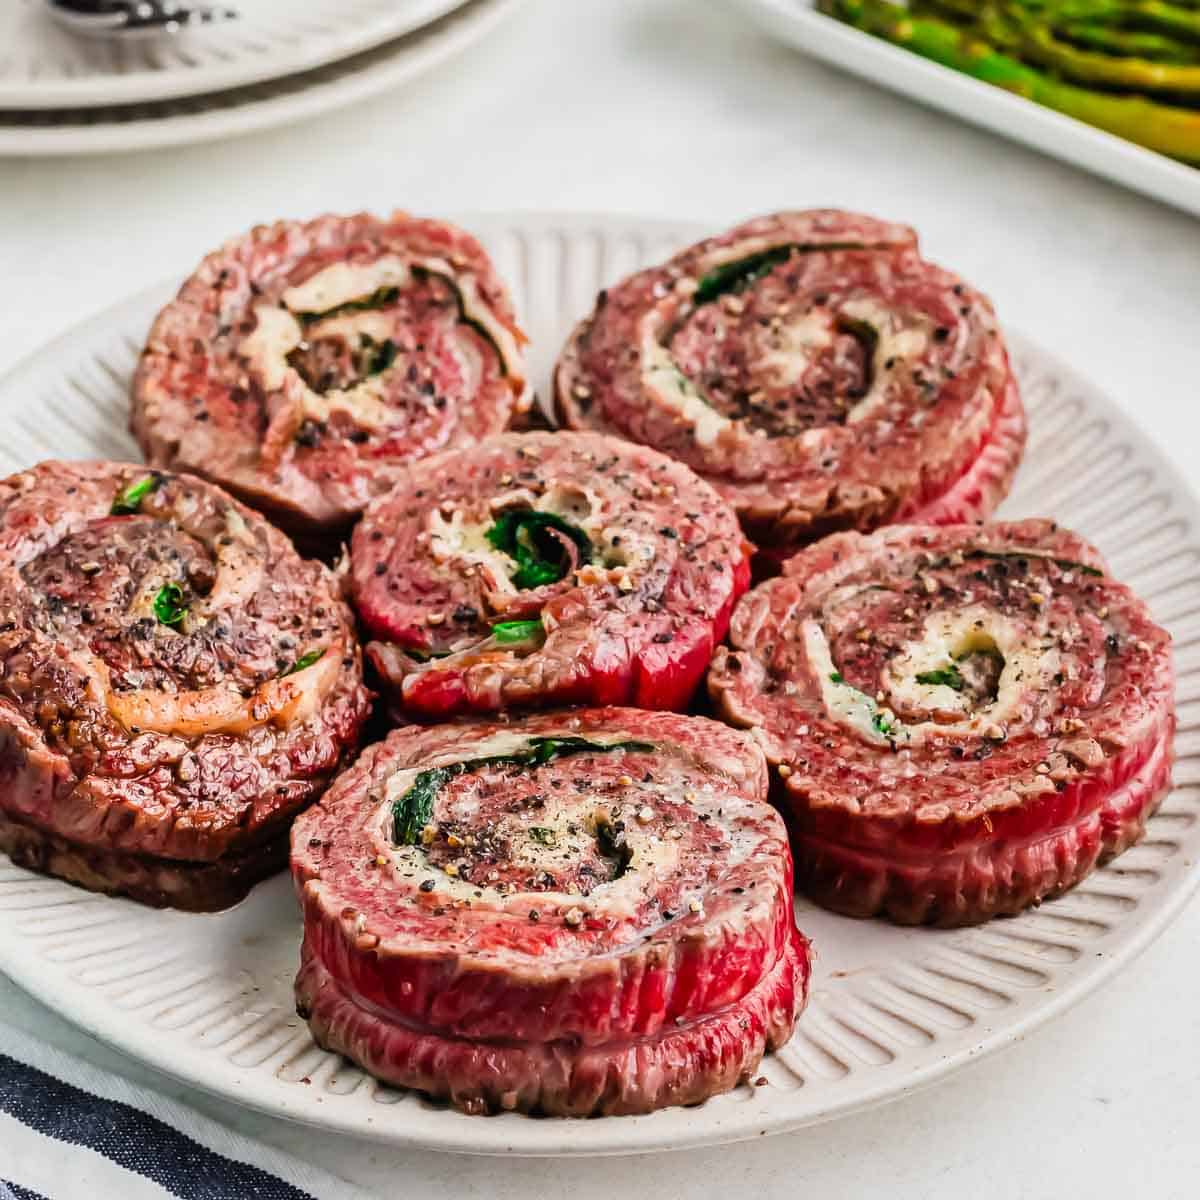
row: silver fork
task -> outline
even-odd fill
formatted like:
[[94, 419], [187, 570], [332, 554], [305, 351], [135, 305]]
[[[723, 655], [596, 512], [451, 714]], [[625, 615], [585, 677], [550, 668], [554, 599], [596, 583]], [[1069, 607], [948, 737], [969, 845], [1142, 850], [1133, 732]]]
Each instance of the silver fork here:
[[190, 28], [236, 19], [237, 13], [231, 8], [204, 3], [197, 4], [181, 3], [170, 0], [47, 0], [50, 15], [57, 23], [75, 33], [93, 37], [122, 38], [177, 33]]

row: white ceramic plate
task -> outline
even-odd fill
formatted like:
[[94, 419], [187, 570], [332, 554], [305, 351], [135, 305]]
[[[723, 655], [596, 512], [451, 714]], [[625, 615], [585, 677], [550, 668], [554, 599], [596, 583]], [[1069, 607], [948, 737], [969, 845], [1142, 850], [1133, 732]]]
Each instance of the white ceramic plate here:
[[[1012, 338], [1033, 435], [1007, 514], [1053, 514], [1097, 541], [1118, 574], [1137, 587], [1177, 637], [1181, 722], [1176, 786], [1141, 843], [1065, 897], [1016, 918], [965, 931], [910, 930], [841, 918], [798, 902], [799, 919], [819, 951], [812, 1000], [790, 1045], [762, 1063], [763, 1086], [740, 1088], [696, 1108], [667, 1110], [646, 1117], [575, 1120], [467, 1116], [384, 1086], [314, 1046], [291, 1001], [301, 926], [286, 877], [271, 880], [235, 909], [214, 916], [158, 912], [84, 892], [0, 862], [0, 968], [53, 1009], [103, 1040], [200, 1088], [263, 1111], [391, 1143], [466, 1152], [552, 1155], [635, 1152], [706, 1145], [784, 1131], [902, 1096], [1012, 1042], [1097, 987], [1165, 927], [1200, 878], [1200, 511], [1176, 475], [1117, 408], [1049, 355], [1023, 339]], [[0, 471], [8, 473], [49, 455], [134, 458], [137, 449], [125, 430], [128, 378], [152, 316], [174, 289], [166, 286], [122, 304], [54, 342], [0, 383]], [[515, 216], [460, 219], [483, 237], [512, 286], [537, 350], [534, 378], [544, 384], [554, 355], [573, 321], [588, 310], [598, 288], [704, 232], [656, 222], [606, 218]]]
[[776, 37], [804, 51], [919, 102], [940, 109], [1175, 206], [1200, 215], [1200, 170], [1166, 157], [995, 87], [944, 67], [816, 12], [812, 0], [735, 0], [747, 14]]
[[[427, 10], [454, 8], [443, 16], [402, 37], [313, 69], [248, 86], [147, 104], [29, 111], [0, 111], [0, 156], [33, 156], [89, 154], [148, 149], [202, 142], [271, 128], [312, 117], [396, 87], [437, 66], [489, 33], [524, 0], [471, 0], [456, 6], [444, 0], [415, 0]], [[0, 64], [6, 50], [0, 40]], [[306, 12], [304, 7], [293, 4], [293, 11]], [[412, 12], [407, 4], [396, 7]]]
[[139, 103], [239, 87], [316, 68], [404, 35], [462, 5], [466, 0], [307, 0], [300, 6], [292, 0], [228, 0], [238, 13], [238, 20], [156, 38], [101, 39], [80, 37], [58, 26], [48, 14], [46, 0], [7, 0], [0, 13], [0, 108], [32, 110]]

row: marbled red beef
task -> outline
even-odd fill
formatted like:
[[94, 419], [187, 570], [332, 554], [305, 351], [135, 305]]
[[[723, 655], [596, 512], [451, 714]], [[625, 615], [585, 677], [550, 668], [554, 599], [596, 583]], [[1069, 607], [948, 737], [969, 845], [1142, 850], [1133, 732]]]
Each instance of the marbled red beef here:
[[751, 540], [775, 563], [804, 544], [837, 529], [868, 530], [892, 521], [951, 523], [986, 517], [1007, 491], [1025, 444], [1025, 417], [1002, 337], [987, 299], [948, 271], [922, 260], [911, 228], [849, 213], [820, 210], [767, 215], [686, 249], [665, 263], [640, 271], [606, 291], [569, 340], [557, 367], [555, 398], [565, 426], [611, 433], [653, 446], [685, 462], [734, 505]]
[[361, 214], [260, 226], [209, 255], [155, 320], [133, 386], [132, 429], [151, 464], [191, 472], [225, 486], [308, 546], [326, 550], [343, 535], [371, 497], [385, 490], [395, 468], [413, 459], [497, 433], [528, 408], [519, 330], [507, 292], [478, 241], [454, 226], [397, 213], [387, 219]]
[[1175, 720], [1170, 640], [1134, 594], [1111, 576], [1097, 551], [1081, 538], [1044, 520], [980, 526], [895, 526], [868, 536], [848, 532], [825, 539], [786, 562], [783, 575], [754, 589], [740, 602], [731, 624], [731, 649], [719, 649], [709, 675], [709, 691], [722, 714], [735, 725], [753, 727], [779, 775], [781, 800], [790, 815], [799, 886], [823, 904], [851, 915], [885, 915], [904, 923], [964, 924], [1019, 910], [1073, 886], [1097, 864], [1135, 842], [1169, 785]]
[[805, 998], [809, 969], [807, 944], [794, 925], [790, 860], [782, 821], [766, 801], [766, 764], [753, 740], [705, 719], [615, 708], [530, 716], [518, 724], [474, 723], [400, 729], [369, 750], [293, 828], [292, 868], [306, 923], [296, 1001], [321, 1044], [345, 1054], [382, 1079], [448, 1099], [469, 1112], [511, 1109], [565, 1115], [644, 1112], [668, 1104], [691, 1103], [732, 1087], [755, 1071], [763, 1052], [787, 1041]]
[[289, 819], [324, 788], [356, 741], [369, 709], [351, 617], [325, 567], [301, 560], [281, 534], [219, 489], [200, 480], [123, 464], [48, 462], [0, 482], [0, 846], [16, 861], [98, 890], [116, 891], [150, 903], [198, 909], [224, 907], [285, 862]]
[[350, 590], [369, 637], [368, 653], [401, 713], [418, 718], [574, 703], [634, 705], [678, 710], [688, 703], [726, 629], [733, 604], [749, 584], [747, 548], [733, 510], [685, 466], [647, 448], [602, 435], [530, 433], [496, 437], [478, 446], [425, 459], [405, 469], [391, 493], [372, 505], [353, 535]]

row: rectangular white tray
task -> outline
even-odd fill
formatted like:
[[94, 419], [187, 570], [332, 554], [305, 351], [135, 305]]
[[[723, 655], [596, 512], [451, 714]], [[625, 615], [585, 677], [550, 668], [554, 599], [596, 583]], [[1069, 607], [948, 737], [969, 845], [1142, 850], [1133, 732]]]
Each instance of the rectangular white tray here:
[[808, 53], [919, 102], [940, 109], [1165, 202], [1200, 216], [1200, 169], [1173, 160], [990, 85], [944, 67], [816, 12], [811, 0], [735, 0], [742, 9], [775, 36]]

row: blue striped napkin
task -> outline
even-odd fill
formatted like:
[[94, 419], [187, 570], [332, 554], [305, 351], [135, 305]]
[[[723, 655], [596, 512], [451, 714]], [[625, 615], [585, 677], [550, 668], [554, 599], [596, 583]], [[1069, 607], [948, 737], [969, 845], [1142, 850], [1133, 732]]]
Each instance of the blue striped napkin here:
[[181, 1104], [65, 1054], [0, 1023], [0, 1200], [341, 1200], [366, 1200], [366, 1194], [352, 1185], [211, 1120]]

